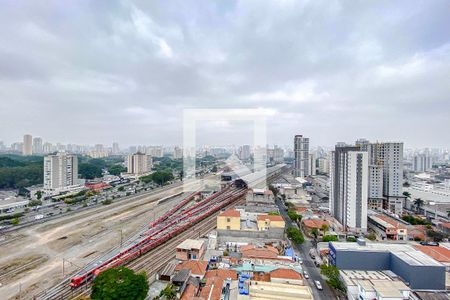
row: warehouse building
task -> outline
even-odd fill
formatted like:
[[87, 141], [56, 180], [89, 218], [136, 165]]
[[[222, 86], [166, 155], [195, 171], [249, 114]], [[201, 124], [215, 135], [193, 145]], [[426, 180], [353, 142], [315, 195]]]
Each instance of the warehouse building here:
[[435, 290], [445, 290], [446, 269], [444, 265], [423, 253], [412, 246], [405, 244], [383, 243], [367, 243], [360, 238], [357, 243], [345, 242], [329, 242], [329, 262], [341, 270], [370, 270], [377, 271], [390, 270], [407, 282], [412, 289]]

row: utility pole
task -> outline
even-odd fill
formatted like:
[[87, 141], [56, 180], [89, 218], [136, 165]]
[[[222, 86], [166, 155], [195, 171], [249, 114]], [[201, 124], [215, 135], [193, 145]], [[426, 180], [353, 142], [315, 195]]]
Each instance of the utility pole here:
[[119, 230], [120, 234], [120, 248], [122, 248], [123, 242], [123, 230], [121, 229]]
[[65, 261], [63, 257], [62, 260], [62, 274], [64, 279], [65, 274], [64, 263]]

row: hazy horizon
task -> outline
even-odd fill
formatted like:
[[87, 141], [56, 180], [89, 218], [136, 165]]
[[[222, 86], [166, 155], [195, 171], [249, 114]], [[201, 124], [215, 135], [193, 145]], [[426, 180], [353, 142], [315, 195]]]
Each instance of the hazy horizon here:
[[[310, 137], [312, 146], [324, 145], [330, 147], [340, 141], [351, 143], [360, 138], [376, 141], [403, 141], [406, 148], [450, 148], [450, 141], [445, 134], [450, 126], [450, 19], [448, 15], [448, 1], [391, 1], [363, 2], [331, 1], [185, 1], [158, 2], [140, 1], [51, 1], [44, 5], [40, 2], [7, 0], [2, 3], [0, 34], [0, 139], [7, 144], [21, 142], [24, 133], [42, 137], [44, 141], [89, 145], [119, 143], [122, 147], [130, 145], [183, 145], [182, 115], [185, 108], [262, 108], [267, 112], [268, 144], [292, 145], [295, 133]], [[252, 131], [245, 125], [210, 121], [197, 131], [203, 143], [247, 144]]]

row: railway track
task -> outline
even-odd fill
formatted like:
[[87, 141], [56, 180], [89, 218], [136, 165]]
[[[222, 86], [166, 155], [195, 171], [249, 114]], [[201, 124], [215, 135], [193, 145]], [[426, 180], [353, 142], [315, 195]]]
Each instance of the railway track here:
[[[193, 238], [197, 238], [208, 233], [216, 227], [216, 216], [221, 212], [219, 211], [206, 218], [185, 231], [181, 234], [174, 237], [165, 243], [155, 248], [126, 265], [127, 267], [132, 269], [137, 272], [145, 271], [149, 277], [153, 275], [173, 258], [175, 258], [175, 254], [174, 250], [176, 246], [186, 239]], [[72, 299], [77, 297], [90, 295], [91, 291], [91, 285], [87, 284], [76, 289], [71, 289], [69, 286], [70, 279], [67, 279], [54, 288], [52, 291], [36, 298], [37, 299], [60, 300]], [[224, 209], [227, 209], [239, 204], [243, 204], [243, 200], [237, 200], [237, 201], [226, 206]]]

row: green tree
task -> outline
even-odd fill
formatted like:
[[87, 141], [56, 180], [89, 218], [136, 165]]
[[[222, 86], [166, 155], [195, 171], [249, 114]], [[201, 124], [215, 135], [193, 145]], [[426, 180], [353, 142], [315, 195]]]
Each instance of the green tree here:
[[112, 175], [119, 176], [122, 172], [126, 172], [127, 170], [128, 169], [119, 164], [115, 164], [117, 165], [113, 165], [109, 167], [108, 168], [108, 172]]
[[31, 200], [28, 204], [28, 206], [32, 207], [37, 206], [38, 206], [42, 205], [42, 201], [40, 200]]
[[102, 176], [102, 166], [101, 168], [98, 164], [94, 164], [90, 163], [94, 160], [90, 160], [89, 162], [85, 163], [81, 163], [79, 166], [79, 173], [81, 178], [87, 179], [91, 179], [98, 178]]
[[267, 214], [269, 215], [280, 215], [280, 213], [276, 211], [272, 211]]
[[169, 300], [176, 299], [176, 295], [175, 288], [173, 284], [168, 284], [160, 293], [159, 297], [162, 298]]
[[43, 192], [39, 190], [35, 192], [35, 197], [36, 195], [37, 200], [41, 200], [42, 196], [43, 196]]
[[338, 241], [337, 236], [333, 235], [325, 235], [323, 238], [323, 242], [337, 241], [337, 239]]
[[290, 239], [297, 244], [302, 244], [304, 241], [304, 237], [301, 231], [298, 229], [294, 227], [289, 227], [287, 230], [287, 235], [289, 239]]
[[410, 198], [411, 196], [411, 195], [408, 191], [404, 191], [406, 192], [403, 192], [403, 194], [406, 198]]
[[119, 188], [118, 186], [118, 191], [122, 192], [123, 190], [124, 192], [125, 188], [124, 186], [120, 186]]
[[316, 228], [312, 228], [311, 232], [311, 236], [312, 234], [316, 240], [318, 236], [318, 229]]
[[370, 232], [366, 237], [370, 240], [372, 241], [376, 240], [376, 234], [374, 232]]
[[91, 299], [130, 300], [138, 300], [145, 299], [149, 288], [146, 273], [135, 274], [134, 271], [124, 267], [118, 267], [109, 269], [101, 273], [94, 279], [92, 288]]
[[329, 226], [326, 224], [322, 224], [321, 229], [324, 234], [327, 234], [325, 233], [329, 230]]
[[297, 221], [301, 221], [302, 217], [301, 215], [297, 214], [297, 212], [293, 210], [289, 209], [287, 213], [290, 219], [295, 222]]
[[421, 198], [417, 198], [414, 200], [414, 204], [416, 208], [416, 212], [419, 212], [420, 208], [423, 206], [424, 202]]
[[14, 217], [16, 218], [12, 219], [11, 224], [15, 226], [18, 225], [20, 221], [18, 217]]
[[326, 282], [332, 287], [343, 292], [347, 291], [346, 290], [345, 286], [341, 280], [340, 278], [339, 271], [336, 266], [330, 265], [321, 265], [320, 268], [320, 273], [326, 277], [328, 278]]

